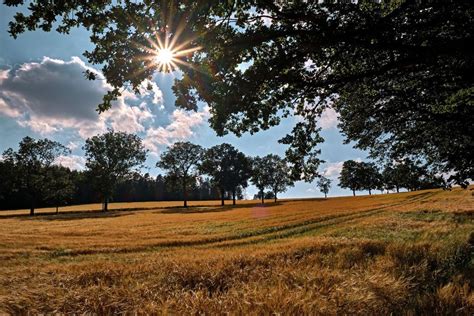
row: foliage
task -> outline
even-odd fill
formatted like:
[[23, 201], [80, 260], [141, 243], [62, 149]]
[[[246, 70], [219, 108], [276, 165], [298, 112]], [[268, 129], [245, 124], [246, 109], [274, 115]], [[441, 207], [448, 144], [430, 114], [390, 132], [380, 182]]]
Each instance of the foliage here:
[[252, 159], [252, 173], [251, 182], [257, 187], [258, 191], [258, 195], [261, 199], [262, 203], [264, 203], [264, 192], [265, 188], [269, 186], [270, 182], [270, 177], [269, 179], [270, 172], [269, 170], [271, 167], [268, 160], [268, 156], [263, 158], [257, 156]]
[[40, 196], [50, 189], [49, 187], [50, 183], [46, 181], [47, 177], [45, 170], [52, 165], [56, 158], [61, 155], [70, 152], [67, 148], [57, 142], [46, 139], [35, 140], [30, 137], [24, 137], [19, 144], [19, 148], [17, 152], [10, 148], [3, 153], [4, 162], [6, 167], [13, 168], [10, 170], [13, 180], [9, 184], [12, 189], [22, 190], [26, 193], [30, 206], [30, 215], [34, 215], [35, 205]]
[[[201, 49], [178, 57], [184, 74], [174, 85], [178, 105], [187, 109], [196, 109], [198, 100], [206, 102], [211, 108], [211, 125], [220, 136], [230, 131], [240, 135], [244, 132], [255, 132], [279, 124], [282, 118], [295, 113], [303, 118], [291, 133], [281, 141], [291, 145], [287, 153], [288, 162], [292, 164], [294, 180], [311, 175], [306, 166], [314, 172], [319, 150], [315, 147], [321, 141], [316, 121], [325, 108], [332, 107], [339, 112], [342, 130], [350, 141], [355, 141], [358, 148], [370, 150], [371, 156], [398, 160], [408, 156], [420, 157], [443, 172], [452, 172], [451, 180], [461, 184], [474, 177], [473, 86], [473, 60], [470, 45], [474, 31], [472, 0], [463, 0], [454, 2], [405, 0], [344, 2], [320, 1], [213, 1], [117, 2], [108, 0], [91, 3], [76, 1], [34, 2], [29, 5], [29, 13], [18, 13], [10, 24], [9, 33], [15, 37], [27, 30], [39, 29], [67, 33], [74, 27], [83, 26], [90, 30], [94, 50], [84, 53], [90, 63], [101, 65], [104, 75], [113, 88], [104, 98], [99, 110], [106, 110], [121, 92], [120, 88], [130, 85], [137, 93], [141, 83], [150, 78], [159, 66], [152, 61], [156, 50], [151, 43], [157, 39], [175, 41], [185, 49], [197, 47]], [[23, 0], [5, 0], [7, 6], [25, 4]], [[88, 73], [88, 78], [93, 79], [96, 75]]]
[[264, 157], [268, 165], [267, 171], [268, 173], [268, 188], [270, 188], [273, 194], [273, 197], [276, 203], [278, 193], [285, 192], [289, 186], [295, 185], [291, 178], [291, 173], [286, 161], [278, 156], [279, 155], [270, 154]]
[[191, 183], [195, 183], [196, 179], [198, 176], [198, 168], [202, 157], [203, 151], [202, 147], [188, 142], [176, 142], [163, 153], [161, 154], [160, 159], [156, 166], [167, 171], [167, 177], [171, 180], [177, 181], [181, 187], [183, 194], [184, 206], [187, 207], [187, 191], [188, 187]]
[[360, 178], [360, 185], [361, 189], [369, 191], [369, 195], [371, 195], [371, 190], [381, 188], [383, 183], [381, 183], [382, 179], [381, 175], [378, 170], [377, 166], [371, 162], [361, 162], [357, 164], [359, 169], [358, 173]]
[[318, 179], [317, 185], [322, 193], [326, 196], [324, 197], [327, 198], [327, 193], [328, 195], [331, 185], [332, 180], [326, 177], [322, 176]]
[[348, 160], [343, 163], [343, 166], [339, 178], [339, 186], [342, 188], [349, 188], [352, 192], [355, 197], [355, 192], [362, 189], [360, 174], [360, 166], [358, 162], [352, 160]]
[[225, 191], [229, 191], [232, 192], [234, 205], [238, 186], [247, 187], [248, 183], [247, 182], [251, 175], [251, 161], [242, 153], [229, 144], [225, 143], [212, 147], [206, 150], [203, 156], [202, 162], [200, 166], [200, 170], [211, 177], [213, 185], [219, 188], [221, 195], [221, 204], [224, 205], [224, 199]]
[[140, 168], [145, 161], [147, 152], [144, 148], [141, 139], [136, 135], [110, 130], [106, 133], [88, 138], [83, 148], [85, 151], [87, 172], [90, 179], [97, 190], [101, 194], [104, 204], [104, 211], [107, 211], [107, 204], [117, 184], [118, 183], [125, 180], [132, 175], [134, 170]]
[[45, 195], [45, 199], [51, 201], [57, 208], [58, 213], [58, 207], [67, 203], [70, 202], [76, 190], [75, 184], [73, 180], [71, 171], [67, 168], [60, 166], [53, 165], [49, 167], [45, 170], [46, 173], [45, 180], [47, 184], [47, 187]]

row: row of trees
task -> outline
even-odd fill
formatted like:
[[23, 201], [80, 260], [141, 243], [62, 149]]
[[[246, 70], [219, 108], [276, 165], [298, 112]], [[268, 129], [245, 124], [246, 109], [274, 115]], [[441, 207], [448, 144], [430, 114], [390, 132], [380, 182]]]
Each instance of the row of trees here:
[[270, 189], [276, 202], [278, 193], [284, 192], [290, 186], [294, 184], [285, 160], [273, 153], [263, 157], [248, 157], [229, 144], [226, 143], [214, 146], [208, 149], [204, 149], [200, 146], [189, 142], [177, 142], [161, 155], [160, 160], [156, 165], [167, 172], [166, 176], [181, 185], [184, 199], [184, 206], [187, 207], [187, 194], [189, 183], [203, 174], [209, 176], [212, 185], [219, 189], [221, 197], [221, 204], [224, 205], [225, 194], [230, 193], [234, 205], [237, 192], [248, 186], [249, 181], [259, 189], [259, 196], [264, 204], [264, 189]]
[[25, 207], [26, 202], [32, 216], [37, 205], [63, 205], [67, 202], [77, 204], [94, 202], [100, 198], [103, 203], [103, 210], [107, 211], [109, 200], [122, 201], [171, 200], [182, 199], [186, 208], [188, 199], [213, 199], [220, 198], [223, 206], [225, 199], [231, 197], [234, 205], [236, 200], [243, 198], [243, 190], [251, 182], [257, 186], [262, 194], [266, 188], [271, 190], [276, 201], [278, 193], [283, 192], [294, 183], [290, 180], [288, 168], [285, 161], [276, 155], [252, 158], [246, 156], [229, 144], [223, 144], [207, 149], [189, 142], [178, 142], [171, 146], [161, 156], [157, 166], [167, 172], [165, 176], [159, 175], [155, 180], [147, 174], [143, 175], [139, 172], [146, 159], [147, 151], [137, 135], [111, 131], [87, 139], [84, 146], [86, 161], [86, 171], [74, 171], [54, 164], [58, 156], [69, 154], [70, 150], [57, 142], [46, 139], [36, 140], [27, 136], [20, 142], [18, 150], [9, 149], [4, 152], [0, 165], [0, 201], [3, 208]]
[[339, 177], [339, 187], [346, 188], [352, 190], [354, 197], [356, 192], [361, 190], [368, 191], [370, 195], [374, 189], [385, 191], [396, 190], [398, 193], [401, 187], [411, 191], [415, 190], [441, 187], [445, 185], [443, 178], [419, 163], [406, 159], [403, 160], [394, 162], [386, 165], [380, 169], [374, 162], [359, 162], [352, 160], [345, 161]]

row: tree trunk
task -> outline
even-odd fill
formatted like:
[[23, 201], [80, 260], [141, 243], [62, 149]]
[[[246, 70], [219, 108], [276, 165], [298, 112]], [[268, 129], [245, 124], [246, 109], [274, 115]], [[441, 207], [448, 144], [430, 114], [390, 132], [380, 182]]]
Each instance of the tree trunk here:
[[224, 198], [225, 192], [222, 188], [221, 191], [221, 206], [224, 206], [225, 205]]
[[34, 216], [35, 204], [35, 197], [32, 197], [30, 207], [30, 216]]
[[103, 203], [103, 212], [107, 212], [108, 210], [108, 197], [105, 197]]
[[351, 190], [353, 191], [353, 196], [355, 196], [355, 190]]
[[60, 213], [59, 212], [59, 207], [60, 206], [56, 205], [56, 214]]
[[371, 195], [371, 189], [369, 189], [369, 195]]
[[274, 192], [274, 201], [276, 204], [277, 200], [277, 192]]
[[183, 182], [183, 193], [184, 207], [186, 208], [188, 207], [187, 202], [187, 193], [186, 182], [186, 178]]
[[323, 193], [325, 194], [325, 200], [327, 197], [327, 193]]
[[259, 191], [261, 192], [261, 201], [263, 205], [264, 203], [264, 191], [263, 190]]
[[236, 191], [234, 188], [233, 193], [233, 205], [236, 205]]
[[396, 188], [397, 193], [399, 193], [399, 187], [397, 185]]

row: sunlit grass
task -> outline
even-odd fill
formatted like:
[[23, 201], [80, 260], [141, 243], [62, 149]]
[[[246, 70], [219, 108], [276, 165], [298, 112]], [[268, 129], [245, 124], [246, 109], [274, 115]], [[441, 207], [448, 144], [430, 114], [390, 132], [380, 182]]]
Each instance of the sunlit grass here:
[[[99, 211], [100, 205], [68, 206], [61, 215], [17, 216], [27, 211], [0, 212], [0, 312], [13, 313], [149, 313], [154, 312], [219, 314], [225, 312], [241, 314], [327, 314], [452, 313], [471, 314], [474, 310], [473, 277], [474, 207], [472, 191], [456, 189], [451, 192], [436, 190], [397, 194], [309, 200], [290, 200], [261, 205], [254, 201], [240, 201], [240, 205], [220, 207], [217, 201], [191, 202], [188, 210], [181, 208], [181, 202], [117, 203], [111, 205], [115, 210], [105, 214]], [[54, 210], [38, 210], [43, 214]]]

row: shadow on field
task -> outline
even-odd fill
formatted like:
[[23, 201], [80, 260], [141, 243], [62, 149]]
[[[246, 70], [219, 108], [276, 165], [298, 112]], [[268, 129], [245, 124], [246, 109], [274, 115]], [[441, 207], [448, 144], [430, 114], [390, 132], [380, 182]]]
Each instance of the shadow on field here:
[[282, 202], [272, 202], [263, 204], [258, 203], [217, 206], [193, 206], [186, 208], [182, 206], [176, 206], [144, 208], [128, 208], [112, 210], [105, 212], [98, 210], [67, 211], [57, 214], [54, 212], [49, 212], [37, 213], [33, 216], [31, 216], [27, 213], [2, 215], [0, 211], [0, 219], [6, 219], [17, 218], [23, 220], [30, 220], [51, 221], [60, 220], [64, 221], [85, 219], [92, 218], [111, 218], [131, 215], [135, 212], [140, 211], [155, 211], [154, 214], [181, 214], [204, 213], [209, 213], [230, 211], [234, 209], [244, 208], [265, 207], [269, 207], [281, 205]]
[[181, 214], [204, 213], [210, 213], [230, 211], [234, 209], [244, 208], [265, 207], [270, 207], [282, 205], [282, 202], [271, 202], [263, 204], [259, 203], [252, 203], [231, 205], [217, 206], [194, 206], [186, 208], [182, 207], [171, 207], [165, 208], [153, 213], [170, 214]]
[[28, 214], [15, 215], [0, 217], [1, 218], [15, 217], [24, 220], [54, 221], [57, 220], [65, 221], [74, 220], [86, 219], [101, 218], [111, 218], [125, 216], [134, 214], [130, 211], [118, 210], [114, 210], [105, 212], [101, 211], [89, 211], [67, 212], [57, 214], [53, 212], [45, 213], [38, 213], [33, 216], [29, 216]]

